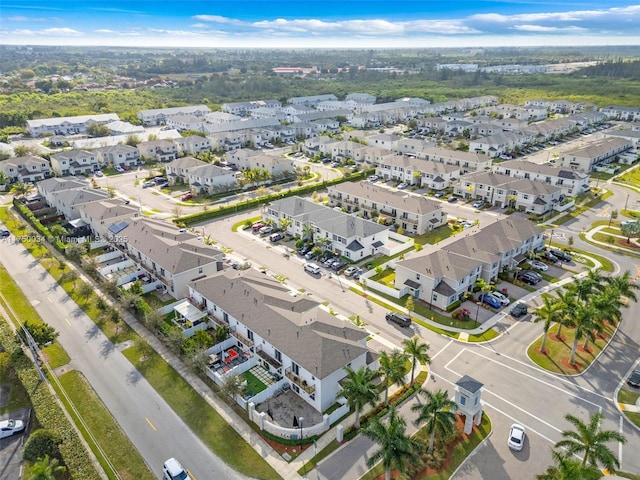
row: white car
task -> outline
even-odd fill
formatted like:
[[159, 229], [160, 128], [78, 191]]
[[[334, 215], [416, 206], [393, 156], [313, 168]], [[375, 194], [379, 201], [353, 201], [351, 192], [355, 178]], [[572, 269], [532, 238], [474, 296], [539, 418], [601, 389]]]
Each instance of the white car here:
[[536, 260], [532, 260], [530, 263], [531, 267], [537, 270], [543, 271], [547, 271], [549, 266], [544, 263]]
[[24, 430], [24, 425], [23, 421], [19, 420], [7, 419], [9, 420], [4, 420], [0, 421], [0, 438], [4, 438], [9, 437]]
[[192, 480], [192, 478], [189, 474], [175, 458], [169, 458], [163, 465], [163, 480]]
[[401, 183], [396, 187], [401, 190], [408, 188], [409, 185], [408, 184], [403, 182], [404, 183]]
[[116, 167], [115, 165], [115, 170], [120, 173], [124, 173], [125, 170], [120, 166], [118, 164]]
[[525, 430], [523, 426], [518, 424], [513, 424], [510, 428], [509, 434], [508, 443], [509, 448], [515, 451], [521, 451], [524, 445], [525, 440], [526, 436]]
[[478, 200], [474, 202], [473, 201], [472, 207], [478, 209], [484, 207], [485, 202], [482, 200]]
[[502, 305], [509, 305], [510, 301], [507, 296], [506, 296], [502, 293], [497, 291], [493, 291], [492, 293], [491, 291], [491, 295], [498, 300], [499, 300]]

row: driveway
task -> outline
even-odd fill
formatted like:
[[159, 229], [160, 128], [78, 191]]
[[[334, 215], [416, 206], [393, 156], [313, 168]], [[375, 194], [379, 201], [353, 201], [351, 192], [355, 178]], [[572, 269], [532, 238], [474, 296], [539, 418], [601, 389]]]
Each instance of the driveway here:
[[10, 437], [0, 438], [0, 477], [4, 480], [19, 480], [22, 478], [21, 474], [23, 462], [23, 448], [29, 433], [30, 427], [31, 409], [24, 408], [0, 415], [0, 420], [12, 419], [24, 421], [25, 429], [22, 433], [16, 434]]

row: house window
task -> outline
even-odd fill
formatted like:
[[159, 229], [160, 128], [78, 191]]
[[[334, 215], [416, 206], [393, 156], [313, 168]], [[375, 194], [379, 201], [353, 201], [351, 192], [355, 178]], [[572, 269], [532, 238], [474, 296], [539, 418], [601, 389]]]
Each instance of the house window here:
[[229, 317], [227, 312], [223, 312], [223, 320], [227, 323], [229, 323]]
[[282, 353], [278, 350], [276, 349], [274, 352], [275, 359], [279, 362], [282, 363]]
[[299, 375], [299, 365], [294, 362], [292, 362], [291, 367], [292, 372], [297, 375]]
[[476, 396], [474, 400], [474, 406], [477, 406], [478, 402], [478, 397]]
[[460, 398], [460, 402], [462, 406], [466, 405], [466, 398], [465, 396], [461, 396]]

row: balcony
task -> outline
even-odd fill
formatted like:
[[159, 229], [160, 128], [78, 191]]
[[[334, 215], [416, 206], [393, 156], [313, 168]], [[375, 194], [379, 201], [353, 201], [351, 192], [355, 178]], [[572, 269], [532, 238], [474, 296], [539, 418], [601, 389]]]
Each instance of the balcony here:
[[291, 371], [290, 367], [285, 370], [285, 376], [289, 379], [308, 394], [310, 395], [315, 393], [315, 385], [311, 385], [307, 384], [306, 380], [303, 380], [297, 375]]
[[190, 296], [188, 299], [189, 303], [200, 310], [201, 311], [205, 310], [205, 306], [203, 302], [197, 302], [195, 298]]
[[250, 347], [254, 346], [254, 342], [246, 337], [240, 333], [234, 328], [234, 329], [229, 333], [241, 342], [248, 347]]
[[258, 346], [256, 350], [256, 354], [270, 365], [275, 368], [278, 369], [282, 367], [282, 363], [277, 360], [262, 349], [262, 346]]
[[209, 319], [214, 323], [219, 326], [227, 327], [228, 329], [229, 325], [227, 321], [226, 323], [223, 319], [219, 318], [210, 312], [208, 316]]

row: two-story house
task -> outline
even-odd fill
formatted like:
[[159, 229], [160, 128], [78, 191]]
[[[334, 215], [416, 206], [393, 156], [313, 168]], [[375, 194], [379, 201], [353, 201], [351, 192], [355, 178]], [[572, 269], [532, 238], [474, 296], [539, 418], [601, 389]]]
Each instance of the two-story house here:
[[129, 145], [121, 144], [116, 145], [101, 147], [94, 150], [97, 155], [99, 162], [102, 166], [110, 165], [114, 166], [124, 166], [133, 167], [140, 163], [140, 154], [137, 148]]
[[189, 156], [175, 159], [166, 165], [166, 172], [169, 185], [182, 184], [188, 183], [188, 177], [192, 170], [196, 168], [208, 165], [206, 162]]
[[97, 154], [84, 150], [70, 150], [51, 155], [51, 168], [58, 176], [90, 174], [99, 170], [99, 162]]
[[0, 172], [3, 172], [7, 179], [6, 183], [11, 184], [16, 182], [33, 183], [51, 177], [51, 170], [49, 162], [43, 158], [30, 155], [10, 158], [0, 162]]
[[589, 190], [589, 186], [590, 178], [588, 174], [576, 170], [544, 164], [538, 164], [524, 160], [512, 160], [493, 165], [492, 169], [494, 173], [541, 182], [560, 187], [563, 195], [568, 196], [576, 196]]

